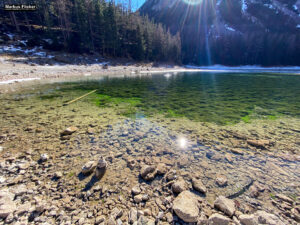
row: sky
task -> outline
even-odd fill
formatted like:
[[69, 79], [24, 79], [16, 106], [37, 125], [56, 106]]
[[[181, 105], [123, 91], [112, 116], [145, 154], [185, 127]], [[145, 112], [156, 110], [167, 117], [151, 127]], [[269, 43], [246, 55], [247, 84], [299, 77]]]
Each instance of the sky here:
[[[143, 5], [143, 3], [147, 0], [131, 0], [132, 10], [135, 11], [141, 6]], [[117, 2], [121, 2], [119, 3], [124, 2], [128, 2], [128, 0], [114, 0]]]

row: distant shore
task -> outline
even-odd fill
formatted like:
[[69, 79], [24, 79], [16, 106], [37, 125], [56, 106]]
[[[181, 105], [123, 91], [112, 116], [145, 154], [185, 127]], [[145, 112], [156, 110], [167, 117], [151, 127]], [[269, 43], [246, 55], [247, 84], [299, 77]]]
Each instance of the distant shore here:
[[[83, 56], [72, 54], [57, 53], [55, 54], [46, 52], [46, 56], [40, 57], [32, 57], [20, 54], [0, 54], [0, 86], [27, 81], [50, 79], [78, 77], [102, 76], [132, 75], [154, 73], [166, 73], [189, 72], [243, 72], [245, 71], [254, 72], [289, 73], [299, 75], [300, 73], [300, 67], [272, 67], [266, 68], [258, 66], [246, 66], [232, 67], [219, 65], [211, 66], [189, 66], [191, 65], [182, 66], [165, 64], [143, 63], [139, 63], [131, 61], [126, 62], [125, 60], [99, 58], [96, 56]], [[80, 58], [80, 63], [78, 63], [78, 58]]]

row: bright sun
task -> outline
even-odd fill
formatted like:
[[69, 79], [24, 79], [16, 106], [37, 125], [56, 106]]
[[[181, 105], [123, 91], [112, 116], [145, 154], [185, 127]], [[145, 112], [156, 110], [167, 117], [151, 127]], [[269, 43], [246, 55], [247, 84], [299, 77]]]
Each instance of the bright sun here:
[[187, 4], [192, 5], [196, 5], [201, 3], [203, 1], [201, 0], [182, 0]]

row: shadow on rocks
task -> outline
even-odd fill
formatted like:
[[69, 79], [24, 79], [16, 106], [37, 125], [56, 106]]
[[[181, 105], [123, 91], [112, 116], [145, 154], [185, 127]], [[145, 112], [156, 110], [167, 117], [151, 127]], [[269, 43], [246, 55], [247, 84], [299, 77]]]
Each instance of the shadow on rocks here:
[[104, 174], [104, 173], [99, 177], [98, 177], [94, 175], [92, 176], [90, 180], [86, 185], [84, 189], [82, 190], [83, 192], [88, 191], [95, 185], [95, 183], [99, 181], [103, 178]]

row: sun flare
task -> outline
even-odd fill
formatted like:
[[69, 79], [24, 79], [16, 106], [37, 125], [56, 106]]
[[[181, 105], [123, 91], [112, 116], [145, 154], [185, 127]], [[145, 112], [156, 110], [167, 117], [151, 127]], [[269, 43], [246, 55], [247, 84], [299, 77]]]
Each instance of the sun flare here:
[[187, 4], [192, 5], [196, 5], [200, 4], [203, 0], [182, 0]]

